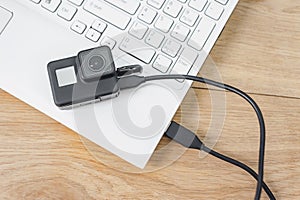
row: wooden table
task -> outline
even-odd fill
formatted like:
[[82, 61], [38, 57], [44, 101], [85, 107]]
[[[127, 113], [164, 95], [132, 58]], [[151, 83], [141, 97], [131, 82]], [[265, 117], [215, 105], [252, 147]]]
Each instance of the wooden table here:
[[[132, 173], [134, 169], [100, 148], [94, 146], [60, 124], [25, 104], [3, 91], [0, 92], [0, 199], [150, 199], [154, 198], [171, 199], [253, 199], [256, 183], [249, 175], [237, 168], [210, 156], [204, 156], [193, 150], [188, 150], [173, 163], [158, 170], [146, 173]], [[238, 87], [248, 92], [260, 105], [265, 116], [267, 131], [265, 170], [265, 179], [278, 199], [300, 199], [300, 89], [300, 1], [294, 0], [240, 0], [238, 6], [212, 52], [211, 57], [215, 62], [224, 82]], [[257, 120], [249, 105], [233, 94], [226, 93], [226, 114], [222, 133], [214, 149], [244, 162], [256, 170], [258, 153], [258, 129]], [[210, 92], [202, 85], [195, 83], [189, 94], [196, 91], [201, 113], [198, 134], [202, 139], [212, 125]], [[164, 153], [155, 153], [148, 165], [153, 168], [166, 160]], [[170, 152], [183, 150], [179, 145], [170, 145]], [[202, 73], [209, 78], [209, 64], [205, 64]], [[183, 104], [192, 106], [193, 102], [188, 95]], [[163, 139], [156, 152], [170, 141]], [[86, 149], [86, 145], [94, 149], [94, 157]], [[106, 161], [101, 163], [95, 158], [96, 153]], [[184, 124], [190, 128], [196, 128], [193, 122]], [[106, 162], [115, 162], [115, 168], [108, 166]], [[179, 110], [174, 120], [180, 120], [181, 113]], [[190, 109], [191, 120], [197, 113]], [[223, 113], [215, 107], [214, 114]], [[262, 199], [268, 199], [264, 193]]]

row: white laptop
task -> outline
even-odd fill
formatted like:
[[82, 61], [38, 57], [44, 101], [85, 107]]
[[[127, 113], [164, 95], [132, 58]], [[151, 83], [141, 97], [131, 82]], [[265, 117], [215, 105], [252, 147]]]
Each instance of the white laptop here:
[[140, 168], [144, 168], [191, 85], [191, 82], [181, 82], [174, 80], [153, 82], [131, 90], [122, 91], [118, 98], [80, 107], [69, 111], [63, 111], [56, 107], [53, 101], [47, 71], [47, 62], [75, 55], [82, 50], [102, 45], [109, 46], [112, 50], [117, 67], [130, 64], [141, 64], [144, 68], [143, 75], [175, 73], [197, 75], [204, 62], [239, 0], [0, 0], [0, 84], [1, 88], [73, 130], [79, 134], [127, 161]]

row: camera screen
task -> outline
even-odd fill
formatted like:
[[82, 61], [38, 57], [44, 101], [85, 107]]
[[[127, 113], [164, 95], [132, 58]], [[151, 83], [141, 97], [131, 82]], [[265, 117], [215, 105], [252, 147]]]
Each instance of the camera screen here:
[[56, 70], [56, 74], [59, 88], [60, 87], [62, 87], [75, 84], [76, 82], [77, 84], [77, 80], [75, 71], [74, 66], [70, 66], [65, 68]]

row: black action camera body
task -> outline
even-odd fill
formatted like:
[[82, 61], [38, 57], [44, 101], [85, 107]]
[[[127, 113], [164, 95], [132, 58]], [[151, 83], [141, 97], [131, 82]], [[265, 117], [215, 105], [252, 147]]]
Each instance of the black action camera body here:
[[50, 62], [47, 67], [54, 101], [56, 105], [61, 109], [69, 109], [78, 106], [80, 106], [116, 97], [119, 95], [120, 87], [119, 89], [117, 75], [112, 55], [109, 47], [104, 46], [79, 52], [78, 56], [71, 57]]

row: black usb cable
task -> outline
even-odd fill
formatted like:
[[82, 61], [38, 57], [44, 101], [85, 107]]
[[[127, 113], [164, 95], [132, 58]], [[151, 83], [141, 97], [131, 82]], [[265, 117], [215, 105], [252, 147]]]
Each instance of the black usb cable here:
[[[139, 76], [135, 76], [135, 75], [122, 78], [119, 79], [119, 83], [120, 89], [124, 89], [133, 88], [138, 86], [146, 82], [158, 80], [177, 79], [190, 80], [203, 83], [227, 90], [236, 94], [240, 96], [248, 102], [252, 107], [256, 113], [258, 120], [260, 128], [260, 140], [259, 151], [258, 170], [258, 174], [253, 170], [246, 165], [240, 162], [218, 153], [207, 147], [191, 132], [177, 126], [181, 130], [186, 130], [182, 131], [173, 132], [169, 129], [166, 134], [168, 137], [189, 148], [199, 149], [225, 161], [240, 167], [245, 170], [253, 176], [257, 181], [257, 185], [256, 189], [255, 200], [259, 200], [261, 196], [261, 191], [263, 187], [271, 200], [276, 198], [274, 196], [263, 180], [264, 170], [265, 139], [265, 125], [263, 115], [259, 107], [253, 99], [248, 95], [244, 92], [234, 87], [208, 79], [200, 77], [188, 75], [158, 75], [146, 77]], [[192, 137], [196, 140], [192, 140], [192, 144], [187, 142]], [[179, 136], [173, 135], [175, 133], [179, 134]], [[174, 121], [171, 125], [175, 125]], [[188, 133], [190, 134], [183, 134]]]
[[[172, 121], [167, 131], [165, 132], [164, 136], [165, 136], [182, 145], [185, 147], [192, 149], [196, 149], [202, 151], [203, 151], [211, 155], [224, 161], [239, 167], [250, 174], [251, 176], [257, 180], [258, 180], [258, 176], [256, 172], [248, 166], [245, 164], [229, 157], [219, 153], [215, 151], [204, 145], [202, 141], [191, 131], [184, 127], [173, 121]], [[273, 194], [265, 182], [263, 180], [262, 186], [265, 191], [270, 199], [272, 200], [276, 200], [275, 196]]]

